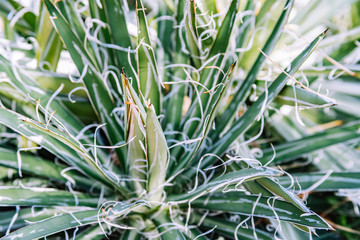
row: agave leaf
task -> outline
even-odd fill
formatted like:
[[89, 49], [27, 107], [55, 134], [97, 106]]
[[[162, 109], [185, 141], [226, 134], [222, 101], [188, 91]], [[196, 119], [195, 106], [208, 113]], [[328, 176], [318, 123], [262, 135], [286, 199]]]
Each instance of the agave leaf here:
[[353, 2], [351, 6], [351, 8], [350, 13], [351, 11], [352, 26], [359, 26], [360, 24], [360, 16], [359, 18], [360, 9], [359, 4], [358, 6], [357, 2]]
[[356, 78], [342, 76], [341, 78], [337, 79], [335, 80], [337, 81], [328, 81], [324, 83], [324, 87], [330, 91], [334, 93], [335, 96], [346, 95], [352, 96], [355, 97], [359, 97], [360, 95], [360, 86], [357, 85], [358, 79]]
[[[224, 55], [229, 44], [231, 34], [235, 21], [239, 5], [239, 0], [232, 0], [229, 7], [225, 17], [219, 30], [217, 36], [211, 49], [209, 54], [208, 59], [215, 58], [207, 64], [208, 68], [205, 67], [202, 71], [201, 76], [199, 82], [204, 85], [207, 89], [200, 87], [199, 88], [201, 104], [198, 102], [198, 98], [194, 98], [191, 106], [183, 122], [184, 125], [189, 119], [194, 119], [202, 117], [201, 114], [201, 108], [205, 113], [210, 107], [210, 95], [205, 92], [216, 86], [219, 82], [219, 70], [216, 68], [219, 68], [222, 62]], [[197, 121], [192, 121], [184, 131], [187, 135], [191, 138], [196, 131], [195, 131], [198, 126], [199, 125]]]
[[98, 204], [99, 198], [94, 198], [89, 195], [81, 193], [71, 193], [67, 191], [59, 190], [51, 188], [29, 188], [9, 187], [5, 187], [0, 189], [0, 205], [5, 206], [34, 206], [32, 205], [41, 206], [74, 206], [78, 205], [96, 208]]
[[[262, 4], [259, 12], [256, 17], [257, 27], [262, 26], [260, 25], [265, 23], [264, 22], [268, 21], [270, 17], [269, 15], [269, 11], [273, 10], [277, 3], [278, 5], [279, 3], [279, 1], [273, 0], [267, 0]], [[280, 0], [280, 4], [282, 3]]]
[[[287, 7], [291, 7], [293, 4], [287, 5], [291, 1], [279, 0], [267, 0], [261, 7], [259, 12], [255, 14], [255, 24], [254, 28], [250, 28], [251, 34], [254, 34], [253, 43], [248, 42], [252, 39], [249, 38], [246, 44], [251, 48], [241, 54], [241, 58], [239, 64], [244, 70], [249, 71], [249, 69], [253, 67], [256, 62], [258, 55], [258, 48], [262, 49], [265, 43], [271, 34], [278, 21], [280, 17], [287, 9]], [[279, 34], [282, 32], [280, 30]], [[260, 31], [257, 30], [260, 29]]]
[[329, 37], [320, 44], [319, 45], [320, 48], [326, 48], [324, 47], [334, 46], [338, 45], [339, 42], [344, 43], [353, 42], [360, 38], [360, 26], [357, 27], [352, 29], [338, 34], [333, 35]]
[[[258, 73], [263, 65], [266, 58], [263, 54], [259, 53], [255, 62], [249, 71], [245, 79], [241, 85], [239, 89], [235, 94], [231, 100], [224, 113], [220, 117], [217, 123], [216, 129], [211, 135], [213, 138], [218, 136], [224, 129], [227, 125], [230, 119], [232, 119], [236, 112], [239, 105], [243, 103], [248, 95], [255, 80]], [[272, 51], [278, 41], [285, 23], [286, 23], [294, 2], [293, 0], [288, 0], [285, 5], [286, 6], [283, 11], [276, 24], [271, 34], [267, 40], [262, 50], [265, 54], [269, 55]]]
[[[280, 236], [284, 238], [285, 239], [292, 239], [296, 240], [305, 239], [309, 237], [309, 229], [304, 229], [304, 227], [299, 225], [297, 225], [283, 221], [280, 223], [281, 227], [281, 231]], [[272, 222], [276, 223], [273, 219]]]
[[256, 180], [256, 182], [263, 186], [265, 188], [276, 196], [280, 196], [281, 197], [286, 201], [292, 204], [296, 207], [305, 212], [309, 212], [309, 210], [303, 202], [298, 196], [284, 188], [283, 186], [268, 178], [261, 178]]
[[[1, 240], [11, 240], [20, 239], [29, 240], [43, 237], [59, 232], [69, 229], [81, 226], [92, 224], [98, 222], [98, 210], [86, 210], [77, 212], [64, 214], [47, 219], [40, 222], [34, 223], [13, 232], [1, 238]], [[102, 221], [102, 216], [100, 216], [100, 221]]]
[[236, 17], [239, 7], [239, 0], [232, 0], [229, 7], [225, 17], [222, 22], [220, 26], [215, 39], [208, 56], [208, 59], [216, 55], [217, 54], [225, 53], [228, 46], [235, 21]]
[[[130, 36], [128, 32], [124, 11], [122, 4], [117, 0], [103, 0], [102, 3], [103, 7], [105, 8], [107, 19], [109, 26], [113, 44], [125, 49], [132, 48]], [[123, 50], [115, 50], [115, 55], [116, 55], [119, 66], [121, 66], [128, 76], [132, 78], [132, 83], [134, 90], [138, 92], [139, 88], [136, 78], [135, 74], [130, 64], [130, 62], [135, 70], [137, 67], [134, 54], [131, 54]], [[130, 57], [130, 61], [129, 63], [128, 57]]]
[[151, 104], [153, 104], [157, 114], [159, 114], [161, 110], [160, 97], [160, 81], [156, 62], [153, 49], [152, 50], [151, 43], [147, 23], [145, 11], [144, 7], [141, 0], [137, 0], [136, 4], [137, 8], [138, 34], [138, 54], [137, 52], [138, 60], [138, 72], [140, 88], [141, 92], [146, 100], [150, 99]]
[[53, 140], [50, 136], [46, 134], [42, 134], [41, 130], [34, 129], [27, 127], [23, 123], [22, 119], [26, 119], [27, 118], [10, 110], [0, 109], [0, 120], [2, 124], [12, 129], [22, 135], [26, 137], [39, 145], [43, 146], [48, 150], [56, 155], [60, 158], [75, 165], [82, 166], [79, 168], [86, 172], [92, 173], [93, 171], [89, 169], [89, 166], [78, 160], [78, 156], [76, 152], [62, 142]]
[[[172, 94], [167, 106], [167, 113], [165, 117], [166, 125], [171, 130], [175, 130], [179, 128], [181, 122], [183, 109], [183, 105], [186, 89], [185, 84], [177, 84], [171, 86], [171, 92], [168, 94]], [[188, 56], [184, 53], [182, 49], [181, 36], [184, 38], [185, 33], [184, 28], [180, 27], [175, 34], [175, 47], [174, 64], [188, 64], [189, 62]], [[180, 0], [182, 1], [178, 1], [176, 20], [177, 25], [181, 26], [181, 23], [184, 17], [185, 4], [185, 0]], [[174, 82], [178, 79], [184, 80], [186, 77], [185, 71], [181, 68], [175, 68], [174, 71]]]
[[187, 5], [187, 9], [185, 17], [185, 23], [186, 35], [191, 57], [195, 67], [198, 68], [201, 66], [202, 62], [200, 58], [201, 56], [201, 51], [198, 40], [198, 36], [196, 24], [196, 7], [195, 2], [194, 0], [190, 0], [188, 4]]
[[[17, 153], [12, 151], [8, 149], [0, 148], [0, 165], [17, 170], [17, 169], [21, 168], [21, 171], [27, 173], [56, 180], [62, 182], [68, 181], [61, 173], [65, 168], [61, 167], [50, 161], [47, 161], [39, 157], [37, 157], [27, 154], [21, 153], [21, 164], [19, 167], [19, 159]], [[75, 180], [77, 184], [89, 187], [93, 184], [93, 182], [77, 173], [73, 173], [69, 171], [70, 172], [66, 172], [66, 175]]]
[[[165, 55], [164, 57], [164, 61], [168, 61], [172, 62], [172, 54], [174, 51], [174, 42], [170, 40], [169, 42], [169, 37], [172, 37], [172, 35], [174, 27], [174, 22], [170, 20], [165, 20], [163, 21], [159, 21], [158, 25], [157, 30], [158, 37], [161, 43], [162, 47], [161, 51], [164, 51]], [[160, 5], [160, 10], [159, 8], [158, 15], [159, 17], [164, 16], [162, 17], [171, 15], [171, 10], [164, 4], [165, 5]], [[183, 1], [179, 1], [177, 5], [182, 4], [185, 2]], [[164, 78], [166, 78], [166, 71], [164, 74]], [[183, 2], [183, 3], [179, 3], [179, 2]]]
[[76, 235], [76, 239], [79, 240], [89, 240], [87, 239], [96, 240], [100, 240], [104, 238], [104, 233], [101, 228], [97, 223], [96, 225], [92, 226], [90, 226], [86, 229], [84, 230], [80, 233]]
[[209, 1], [204, 1], [204, 6], [208, 12], [212, 14], [216, 14], [218, 11], [216, 5], [216, 0], [207, 0]]
[[[106, 123], [105, 127], [108, 137], [113, 145], [118, 144], [123, 141], [125, 137], [123, 128], [119, 123], [115, 114], [112, 114], [114, 107], [109, 91], [100, 76], [98, 72], [99, 69], [94, 65], [94, 61], [90, 56], [79, 39], [74, 33], [69, 24], [49, 0], [44, 0], [56, 28], [63, 40], [78, 69], [81, 73], [85, 72], [83, 79], [84, 84], [94, 109], [103, 123]], [[125, 152], [121, 147], [116, 150], [121, 166], [125, 166]]]
[[15, 41], [16, 36], [15, 33], [15, 29], [10, 26], [10, 21], [6, 18], [2, 18], [3, 22], [3, 32], [6, 39], [11, 41]]
[[119, 204], [113, 208], [114, 215], [107, 213], [101, 213], [100, 215], [98, 210], [87, 210], [68, 213], [52, 217], [39, 222], [34, 223], [28, 226], [24, 227], [9, 234], [1, 238], [1, 240], [13, 240], [17, 239], [28, 240], [44, 237], [49, 235], [77, 227], [85, 226], [91, 224], [103, 222], [105, 218], [109, 218], [111, 216], [119, 217], [127, 213], [138, 206], [140, 204]]
[[[335, 101], [321, 94], [314, 92], [298, 87], [286, 85], [284, 88], [275, 99], [274, 102], [275, 102], [282, 105], [299, 106], [308, 107], [312, 108], [327, 107], [332, 106], [336, 104]], [[257, 81], [258, 90], [263, 87], [263, 83], [258, 83], [261, 81]]]
[[[295, 173], [291, 175], [296, 182], [294, 186], [295, 190], [305, 190], [311, 188], [311, 191], [321, 192], [322, 191], [337, 191], [341, 189], [360, 189], [360, 176], [359, 172], [330, 172], [330, 175], [324, 172], [316, 172], [314, 173]], [[287, 177], [279, 177], [279, 184], [287, 187], [291, 185], [291, 180]]]
[[323, 219], [315, 213], [306, 213], [289, 203], [280, 200], [276, 200], [273, 198], [255, 196], [229, 192], [227, 193], [215, 194], [205, 201], [205, 197], [197, 199], [191, 202], [191, 207], [219, 211], [233, 212], [249, 216], [263, 217], [273, 219], [278, 219], [298, 224], [303, 226], [314, 227], [321, 229], [332, 229], [330, 225]]
[[[97, 180], [110, 187], [114, 187], [121, 193], [127, 196], [127, 190], [121, 185], [114, 182], [115, 180], [108, 176], [101, 167], [84, 149], [82, 145], [69, 135], [53, 127], [38, 123], [27, 118], [10, 110], [0, 109], [0, 123], [10, 128], [39, 145], [44, 146], [49, 151], [58, 157], [78, 167], [87, 175]], [[79, 159], [79, 154], [85, 161]]]
[[43, 208], [38, 209], [34, 208], [32, 212], [32, 208], [20, 208], [19, 210], [15, 211], [2, 211], [1, 215], [0, 224], [0, 232], [3, 233], [8, 229], [9, 225], [9, 224], [14, 217], [15, 214], [17, 214], [16, 221], [15, 219], [13, 226], [12, 224], [12, 229], [17, 229], [26, 225], [27, 225], [27, 221], [31, 222], [35, 222], [40, 221], [53, 216], [55, 214], [55, 210], [47, 207], [46, 209], [41, 209]]
[[[335, 75], [339, 75], [341, 72], [343, 78], [349, 75], [349, 72], [344, 72], [340, 69], [337, 68], [333, 66], [322, 66], [324, 67], [314, 69], [306, 68], [302, 69], [302, 72], [308, 77], [315, 77], [319, 76], [324, 75], [328, 76], [333, 73]], [[360, 67], [358, 64], [353, 65], [343, 64], [346, 69], [348, 69], [356, 74], [356, 76], [359, 76], [360, 74]]]
[[[253, 194], [260, 194], [263, 196], [269, 197], [274, 196], [280, 197], [284, 200], [292, 204], [299, 209], [305, 212], [309, 212], [309, 210], [300, 198], [292, 192], [291, 192], [278, 183], [273, 179], [263, 177], [265, 178], [259, 178], [253, 181], [250, 181], [244, 184], [245, 188], [246, 188]], [[234, 162], [233, 164], [232, 162], [232, 168], [235, 169], [241, 169], [240, 164], [238, 164]], [[241, 165], [248, 167], [249, 166], [245, 163]]]
[[[314, 50], [318, 44], [323, 38], [325, 35], [326, 31], [312, 41], [303, 52], [298, 55], [292, 62], [289, 69], [285, 75], [285, 73], [281, 73], [268, 88], [267, 92], [263, 93], [251, 107], [233, 124], [229, 131], [227, 131], [221, 139], [221, 141], [217, 141], [209, 151], [217, 155], [221, 155], [224, 151], [235, 139], [246, 131], [259, 116], [262, 112], [263, 106], [270, 104], [273, 100], [279, 93], [285, 85], [288, 78], [287, 74], [291, 75], [295, 73], [297, 70], [307, 58]], [[204, 159], [203, 166], [208, 166], [212, 161], [208, 159]]]
[[124, 196], [128, 196], [127, 189], [119, 184], [117, 179], [112, 175], [108, 174], [100, 164], [96, 157], [95, 160], [86, 150], [82, 144], [73, 137], [51, 126], [44, 126], [44, 124], [33, 121], [29, 119], [22, 119], [23, 123], [31, 128], [38, 130], [44, 135], [48, 135], [66, 145], [76, 152], [80, 157], [86, 161], [86, 163], [94, 169], [98, 175], [103, 177], [107, 179], [107, 184], [111, 185], [120, 192]]
[[[14, 27], [18, 30], [25, 35], [35, 36], [35, 28], [36, 16], [33, 12], [29, 11], [26, 11], [15, 23]], [[1, 16], [6, 19], [8, 18], [10, 13], [16, 13], [22, 10], [24, 10], [24, 6], [20, 3], [16, 1], [12, 0], [8, 0], [10, 1], [1, 1], [0, 4], [0, 16]]]
[[59, 37], [56, 32], [53, 28], [51, 22], [47, 19], [49, 19], [49, 14], [43, 2], [40, 2], [40, 12], [36, 25], [39, 29], [36, 29], [36, 38], [38, 45], [36, 52], [37, 65], [49, 70], [55, 71], [56, 70], [62, 48], [62, 43]]
[[[276, 157], [274, 161], [277, 163], [283, 163], [301, 156], [301, 155], [330, 146], [335, 144], [340, 143], [354, 139], [356, 139], [360, 137], [359, 129], [360, 125], [360, 121], [355, 121], [348, 124], [338, 127], [333, 128], [320, 132], [314, 134], [309, 136], [304, 136], [303, 138], [275, 146]], [[274, 153], [273, 148], [264, 150], [264, 154], [261, 160], [264, 163], [270, 160]]]
[[164, 240], [171, 240], [175, 239], [180, 240], [184, 240], [188, 239], [183, 235], [183, 233], [176, 229], [171, 229], [172, 226], [168, 224], [169, 222], [170, 224], [171, 220], [168, 215], [169, 213], [163, 211], [154, 218], [151, 220], [154, 222], [157, 227], [157, 228], [161, 235], [161, 239]]
[[146, 141], [147, 149], [148, 171], [148, 191], [150, 195], [149, 198], [154, 201], [160, 201], [162, 197], [162, 193], [164, 186], [166, 175], [166, 171], [168, 166], [169, 150], [168, 151], [167, 143], [160, 124], [157, 118], [154, 107], [152, 105], [147, 108], [146, 129]]
[[[75, 1], [73, 0], [68, 0], [66, 1], [60, 1], [54, 2], [58, 8], [59, 12], [63, 17], [65, 21], [69, 23], [72, 28], [73, 33], [77, 36], [86, 48], [87, 51], [89, 55], [92, 58], [93, 62], [92, 62], [97, 69], [99, 69], [102, 64], [101, 60], [96, 53], [99, 51], [97, 45], [87, 40], [86, 33], [86, 27], [83, 22], [81, 14], [78, 14], [75, 10], [74, 5], [75, 7]], [[60, 35], [62, 38], [62, 35], [59, 31]], [[47, 4], [46, 2], [45, 0], [45, 4]], [[66, 45], [65, 41], [64, 44]]]
[[[285, 85], [288, 78], [287, 74], [291, 75], [296, 71], [313, 51], [325, 35], [326, 31], [321, 34], [310, 43], [307, 48], [294, 59], [290, 65], [290, 67], [286, 74], [284, 73], [280, 74], [269, 87], [267, 92], [263, 93], [251, 107], [240, 117], [224, 135], [219, 141], [218, 141], [209, 149], [206, 151], [217, 155], [221, 155], [233, 142], [236, 138], [245, 132], [259, 116], [262, 112], [263, 106], [270, 104], [273, 100], [279, 93]], [[202, 169], [212, 164], [215, 158], [211, 157], [207, 157], [203, 159], [200, 168]], [[195, 175], [195, 169], [189, 169], [187, 175], [190, 178]]]
[[129, 82], [124, 73], [121, 74], [124, 91], [124, 101], [126, 102], [135, 104], [137, 108], [140, 113], [141, 118], [144, 123], [146, 120], [146, 113], [145, 109], [143, 105], [143, 102], [139, 97], [135, 90]]
[[[72, 26], [72, 29], [75, 35], [82, 41], [84, 41], [86, 33], [85, 32], [85, 27], [82, 22], [75, 10], [73, 6], [72, 8], [71, 5], [74, 6], [74, 2], [73, 0], [69, 0], [67, 1], [59, 1], [55, 3], [61, 13], [66, 21]], [[46, 1], [44, 1], [46, 5], [47, 5]]]
[[[189, 228], [189, 231], [187, 231], [183, 233], [186, 237], [186, 239], [209, 240], [209, 238], [205, 235], [203, 234], [206, 234], [202, 232], [197, 228]], [[185, 226], [185, 223], [183, 222], [180, 223], [184, 226]], [[208, 233], [209, 236], [212, 233]]]
[[125, 231], [122, 235], [121, 238], [118, 239], [122, 240], [139, 240], [141, 239], [141, 235], [135, 230], [129, 230]]
[[205, 114], [205, 121], [201, 124], [203, 125], [201, 133], [201, 139], [195, 146], [191, 151], [187, 152], [185, 156], [180, 159], [177, 164], [175, 169], [171, 173], [176, 173], [190, 164], [194, 157], [197, 155], [211, 128], [221, 100], [225, 94], [228, 88], [230, 79], [229, 79], [232, 72], [235, 66], [235, 62], [229, 69], [222, 80], [221, 84], [211, 98], [210, 107]]
[[353, 1], [350, 0], [344, 0], [340, 2], [333, 2], [333, 4], [329, 4], [326, 0], [321, 0], [319, 1], [314, 1], [309, 4], [305, 5], [301, 12], [298, 13], [297, 16], [292, 19], [291, 24], [296, 24], [301, 27], [296, 31], [302, 35], [309, 32], [317, 26], [317, 23], [325, 21], [329, 21], [332, 16], [336, 15], [336, 12], [340, 10], [345, 6]]
[[127, 134], [128, 150], [127, 155], [128, 167], [130, 174], [134, 180], [133, 179], [133, 183], [138, 195], [140, 195], [146, 187], [147, 162], [146, 157], [146, 150], [142, 148], [145, 146], [145, 128], [144, 123], [141, 118], [140, 114], [135, 104], [128, 100], [129, 103], [127, 112], [128, 116], [127, 121]]
[[[8, 77], [11, 81], [12, 85], [29, 101], [28, 96], [31, 96], [32, 98], [37, 100], [40, 99], [40, 105], [46, 107], [52, 96], [52, 95], [46, 92], [31, 78], [30, 78], [24, 73], [16, 66], [12, 64], [4, 57], [0, 55], [0, 70], [5, 72]], [[68, 109], [62, 105], [62, 103], [55, 98], [49, 105], [48, 111], [51, 112], [56, 110], [57, 114], [56, 116], [60, 121], [64, 123], [67, 129], [73, 134], [77, 134], [84, 127], [82, 123], [73, 115], [68, 115]]]
[[[83, 84], [79, 82], [74, 82], [70, 81], [69, 75], [62, 74], [53, 72], [49, 72], [47, 71], [45, 72], [37, 70], [29, 69], [27, 69], [23, 71], [24, 75], [27, 75], [29, 79], [34, 79], [38, 84], [42, 88], [49, 91], [54, 92], [63, 84], [64, 85], [63, 89], [61, 93], [66, 94], [70, 93], [74, 88], [81, 87], [83, 86]], [[85, 97], [87, 97], [86, 91], [82, 89], [79, 89], [79, 90], [73, 93], [72, 94], [76, 96]], [[71, 77], [74, 78], [74, 76]]]
[[209, 182], [198, 187], [194, 190], [184, 194], [172, 195], [168, 197], [168, 201], [177, 201], [195, 199], [201, 196], [215, 191], [221, 188], [223, 188], [231, 184], [255, 179], [268, 176], [272, 176], [281, 175], [282, 173], [281, 171], [273, 169], [262, 167], [258, 167], [256, 168], [243, 169], [241, 170], [227, 173], [210, 181]]
[[[100, 49], [98, 46], [90, 41], [89, 43], [92, 44], [92, 48], [98, 61], [99, 65], [103, 69], [104, 69], [109, 65], [115, 65], [114, 56], [114, 52], [112, 48], [105, 47]], [[107, 16], [107, 12], [105, 10], [105, 6], [104, 8], [103, 3], [100, 3], [102, 7], [99, 7], [99, 1], [90, 1], [89, 3], [89, 7], [90, 17], [94, 19], [98, 19], [104, 23], [108, 22]], [[98, 45], [110, 43], [111, 43], [111, 38], [109, 26], [105, 25], [107, 26], [102, 26], [96, 35], [97, 39], [102, 43], [98, 43]], [[118, 94], [120, 93], [118, 88], [116, 87], [116, 83], [114, 78], [112, 77], [114, 76], [109, 76], [110, 80], [110, 83], [112, 87], [114, 92]], [[105, 50], [108, 55], [108, 62], [101, 62], [102, 58], [100, 57], [102, 53], [101, 50]]]
[[[98, 19], [104, 23], [108, 21], [107, 16], [107, 12], [105, 11], [105, 7], [102, 1], [92, 1], [90, 2], [89, 3], [89, 9], [88, 9], [90, 17], [94, 19]], [[110, 31], [108, 26], [101, 28], [97, 35], [99, 40], [106, 43], [110, 43], [111, 42], [111, 38]], [[106, 48], [108, 49], [106, 49], [109, 55], [109, 57], [108, 61], [113, 64], [112, 60], [114, 59], [112, 49]]]
[[[236, 48], [245, 48], [245, 43], [250, 40], [249, 39], [251, 35], [251, 25], [253, 24], [254, 20], [253, 21], [254, 17], [253, 14], [249, 15], [243, 16], [242, 21], [242, 23], [238, 30], [238, 33], [236, 37]], [[250, 0], [248, 1], [247, 2], [244, 11], [254, 11], [255, 9], [256, 1], [254, 0]], [[238, 57], [241, 58], [242, 53], [241, 52], [237, 52]]]
[[249, 240], [253, 240], [254, 238], [254, 230], [255, 232], [258, 240], [269, 240], [273, 239], [273, 235], [258, 229], [246, 228], [241, 227], [237, 228], [237, 224], [232, 222], [226, 221], [223, 220], [223, 219], [211, 217], [207, 217], [205, 218], [201, 221], [201, 217], [201, 215], [197, 214], [192, 214], [190, 220], [190, 221], [194, 221], [194, 223], [196, 223], [201, 222], [201, 226], [207, 228], [214, 228], [216, 225], [216, 231], [229, 238], [234, 238], [235, 231], [237, 236], [240, 239]]

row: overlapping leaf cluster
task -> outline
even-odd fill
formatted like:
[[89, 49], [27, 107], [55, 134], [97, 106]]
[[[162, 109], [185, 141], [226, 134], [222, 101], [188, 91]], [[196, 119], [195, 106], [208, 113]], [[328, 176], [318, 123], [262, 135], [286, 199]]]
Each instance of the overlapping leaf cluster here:
[[[125, 239], [211, 239], [221, 237], [232, 239], [305, 239], [320, 229], [320, 237], [326, 237], [329, 229], [338, 228], [348, 234], [356, 234], [351, 228], [335, 223], [338, 219], [334, 208], [309, 207], [303, 202], [310, 192], [309, 202], [323, 201], [320, 192], [327, 192], [340, 207], [342, 196], [353, 203], [356, 210], [346, 214], [345, 221], [352, 219], [359, 204], [360, 174], [354, 171], [360, 165], [358, 147], [360, 124], [358, 106], [359, 99], [358, 82], [359, 73], [358, 40], [360, 36], [359, 1], [346, 1], [329, 6], [326, 0], [310, 2], [307, 10], [298, 6], [289, 24], [289, 17], [295, 0], [240, 1], [232, 0], [227, 2], [183, 0], [141, 1], [102, 0], [96, 1], [52, 0], [34, 1], [34, 6], [26, 6], [16, 1], [8, 0], [0, 2], [0, 9], [3, 25], [0, 53], [0, 130], [0, 171], [1, 239], [31, 239], [45, 237], [52, 239], [72, 236], [76, 239], [102, 239], [106, 237]], [[320, 8], [328, 22], [315, 22]], [[316, 48], [318, 57], [309, 63], [304, 63]], [[340, 15], [343, 6], [351, 10], [351, 16]], [[273, 50], [285, 57], [269, 58]], [[293, 35], [312, 36], [312, 40], [299, 39]], [[331, 98], [322, 94], [324, 88], [331, 91]], [[311, 30], [320, 27], [317, 37]], [[323, 40], [327, 31], [332, 33]]]

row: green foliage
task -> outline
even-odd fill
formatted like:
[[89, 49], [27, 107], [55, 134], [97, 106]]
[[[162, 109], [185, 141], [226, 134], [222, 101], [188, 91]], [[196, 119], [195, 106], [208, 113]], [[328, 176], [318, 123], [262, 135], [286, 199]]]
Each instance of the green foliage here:
[[330, 0], [310, 1], [308, 5], [296, 0], [199, 1], [195, 0], [134, 1], [116, 0], [79, 1], [75, 0], [33, 0], [29, 6], [13, 0], [0, 1], [1, 36], [0, 53], [0, 231], [1, 239], [69, 238], [82, 239], [272, 239], [340, 238], [355, 239], [359, 232], [351, 229], [359, 226], [358, 216], [360, 183], [359, 122], [360, 91], [359, 87], [360, 61], [359, 56], [359, 0], [339, 1], [329, 5]]

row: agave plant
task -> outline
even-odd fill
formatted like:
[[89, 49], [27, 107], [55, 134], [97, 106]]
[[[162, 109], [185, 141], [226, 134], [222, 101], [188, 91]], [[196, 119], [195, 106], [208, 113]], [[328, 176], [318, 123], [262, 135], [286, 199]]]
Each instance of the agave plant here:
[[[340, 206], [341, 198], [346, 197], [358, 206], [359, 173], [348, 171], [360, 164], [358, 149], [359, 129], [358, 112], [351, 111], [359, 97], [355, 80], [359, 75], [359, 59], [344, 60], [358, 51], [356, 41], [359, 37], [359, 1], [345, 1], [354, 14], [345, 29], [333, 28], [340, 21], [331, 19], [338, 5], [330, 6], [323, 1], [314, 1], [308, 10], [296, 5], [296, 16], [287, 24], [295, 0], [239, 1], [222, 1], [167, 0], [163, 2], [106, 0], [93, 1], [51, 0], [33, 1], [33, 6], [27, 6], [13, 0], [0, 2], [0, 12], [4, 24], [0, 53], [1, 86], [0, 91], [0, 167], [0, 202], [1, 208], [0, 231], [5, 239], [69, 238], [78, 239], [272, 239], [310, 239], [317, 229], [324, 238], [333, 227], [349, 233], [349, 229], [324, 217], [336, 208], [325, 209], [315, 204], [312, 210], [303, 201], [311, 192], [336, 192], [335, 206]], [[297, 36], [313, 35], [314, 22], [307, 22], [319, 8], [326, 12], [329, 23], [316, 23], [322, 28], [311, 41], [294, 38], [290, 26], [297, 25]], [[321, 83], [334, 92], [331, 98], [315, 90]], [[353, 97], [352, 105], [334, 107], [337, 96], [344, 101]], [[304, 64], [316, 48], [321, 56]], [[314, 193], [308, 198], [323, 201], [318, 193]], [[327, 30], [333, 35], [323, 41]], [[284, 57], [271, 56], [272, 50]], [[343, 42], [339, 47], [338, 38], [343, 36]], [[340, 81], [342, 88], [333, 87]], [[307, 45], [299, 47], [299, 42]]]

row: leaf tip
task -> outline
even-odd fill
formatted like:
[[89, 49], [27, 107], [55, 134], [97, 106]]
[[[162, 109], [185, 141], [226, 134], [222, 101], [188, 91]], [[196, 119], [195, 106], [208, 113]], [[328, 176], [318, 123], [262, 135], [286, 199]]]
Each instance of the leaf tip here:
[[329, 29], [330, 28], [326, 28], [322, 35], [323, 35], [323, 38], [325, 36]]

